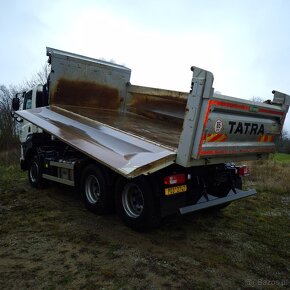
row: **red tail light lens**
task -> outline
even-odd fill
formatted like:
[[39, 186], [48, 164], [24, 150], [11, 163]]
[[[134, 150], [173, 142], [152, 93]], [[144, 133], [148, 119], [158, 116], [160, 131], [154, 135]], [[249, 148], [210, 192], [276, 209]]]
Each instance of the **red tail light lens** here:
[[186, 178], [185, 174], [177, 174], [173, 175], [167, 176], [164, 178], [164, 184], [167, 185], [180, 184], [184, 184], [186, 182]]
[[247, 166], [245, 165], [241, 166], [239, 168], [239, 176], [248, 176], [249, 175], [249, 171]]

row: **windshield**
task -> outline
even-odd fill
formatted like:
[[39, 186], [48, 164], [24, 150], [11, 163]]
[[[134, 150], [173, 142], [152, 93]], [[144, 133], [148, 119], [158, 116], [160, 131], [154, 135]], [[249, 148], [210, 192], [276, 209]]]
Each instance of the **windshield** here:
[[29, 109], [33, 108], [32, 107], [32, 90], [28, 92], [25, 95], [24, 99], [23, 108], [24, 110]]

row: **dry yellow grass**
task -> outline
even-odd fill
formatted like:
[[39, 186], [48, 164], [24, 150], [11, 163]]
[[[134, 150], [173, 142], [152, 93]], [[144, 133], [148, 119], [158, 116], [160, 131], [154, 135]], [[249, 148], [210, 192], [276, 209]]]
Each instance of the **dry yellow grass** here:
[[255, 187], [261, 191], [267, 191], [275, 193], [281, 193], [281, 194], [290, 192], [290, 163], [283, 163], [279, 162], [274, 159], [259, 161], [253, 162], [249, 162], [248, 164], [250, 171], [250, 176], [246, 180], [246, 185], [251, 185]]

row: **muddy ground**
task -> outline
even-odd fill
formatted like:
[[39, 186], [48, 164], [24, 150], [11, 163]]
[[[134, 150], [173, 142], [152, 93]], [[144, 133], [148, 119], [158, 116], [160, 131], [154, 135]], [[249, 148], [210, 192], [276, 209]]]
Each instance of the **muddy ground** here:
[[217, 213], [200, 213], [183, 217], [175, 216], [164, 221], [160, 228], [147, 233], [137, 233], [124, 226], [116, 215], [96, 216], [85, 209], [81, 202], [69, 188], [56, 185], [40, 190], [32, 189], [27, 182], [26, 173], [22, 173], [14, 166], [0, 166], [0, 289], [187, 289], [277, 289], [290, 287], [289, 268], [289, 205], [290, 201], [289, 192], [272, 193], [260, 191], [257, 196], [233, 203], [225, 209]]

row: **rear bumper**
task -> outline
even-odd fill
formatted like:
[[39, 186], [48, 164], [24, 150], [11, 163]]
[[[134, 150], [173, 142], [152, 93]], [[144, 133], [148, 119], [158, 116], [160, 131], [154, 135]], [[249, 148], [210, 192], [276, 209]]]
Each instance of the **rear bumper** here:
[[206, 199], [203, 195], [200, 199], [196, 204], [180, 208], [179, 207], [179, 212], [182, 214], [186, 214], [192, 212], [198, 211], [207, 208], [219, 205], [230, 202], [247, 197], [257, 194], [255, 189], [251, 189], [246, 191], [241, 190], [236, 188], [235, 191], [231, 190], [230, 191], [226, 197], [219, 198], [208, 194]]

